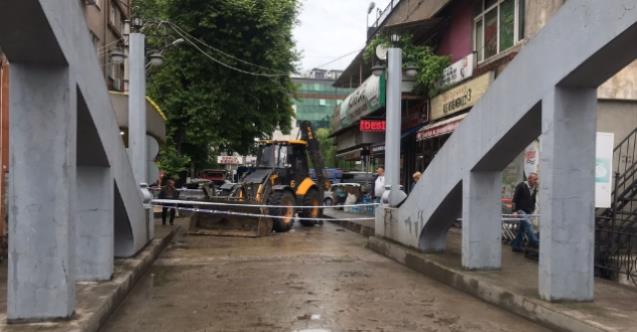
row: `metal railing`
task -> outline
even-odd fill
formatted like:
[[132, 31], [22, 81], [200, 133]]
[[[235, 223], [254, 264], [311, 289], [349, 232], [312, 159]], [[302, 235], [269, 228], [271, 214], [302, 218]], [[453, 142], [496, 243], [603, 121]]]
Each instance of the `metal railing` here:
[[596, 274], [600, 277], [616, 280], [630, 280], [637, 286], [637, 203], [637, 165], [637, 128], [615, 147], [613, 154], [614, 170], [614, 186], [610, 208], [598, 211], [596, 219], [595, 237], [595, 260]]

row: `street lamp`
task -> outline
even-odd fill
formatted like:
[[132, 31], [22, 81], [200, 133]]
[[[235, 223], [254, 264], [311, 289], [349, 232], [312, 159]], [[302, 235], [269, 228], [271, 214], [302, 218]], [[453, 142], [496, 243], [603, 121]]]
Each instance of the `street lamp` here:
[[122, 50], [118, 49], [115, 49], [111, 51], [109, 56], [112, 64], [119, 65], [123, 63], [124, 63], [126, 56], [124, 52]]
[[377, 77], [381, 76], [384, 72], [386, 68], [384, 65], [380, 64], [376, 64], [370, 69], [372, 70], [372, 74]]
[[412, 63], [410, 63], [406, 65], [404, 69], [405, 72], [405, 76], [410, 79], [414, 79], [416, 77], [418, 73], [418, 69], [416, 65]]
[[369, 16], [375, 7], [376, 6], [375, 2], [371, 1], [368, 7], [366, 18], [366, 27], [369, 28]]
[[149, 55], [149, 61], [148, 65], [152, 67], [157, 67], [162, 65], [164, 61], [164, 58], [161, 52], [154, 52]]

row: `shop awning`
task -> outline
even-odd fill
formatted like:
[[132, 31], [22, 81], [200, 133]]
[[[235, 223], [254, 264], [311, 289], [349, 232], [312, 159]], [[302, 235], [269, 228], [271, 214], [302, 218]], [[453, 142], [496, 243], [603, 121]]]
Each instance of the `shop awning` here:
[[419, 130], [417, 134], [417, 141], [421, 141], [451, 133], [459, 126], [462, 121], [469, 113], [463, 113], [465, 114], [458, 115], [445, 120], [439, 121], [435, 123], [427, 125]]
[[337, 153], [335, 157], [344, 160], [348, 161], [359, 160], [361, 159], [363, 149], [361, 148], [356, 148], [354, 149]]

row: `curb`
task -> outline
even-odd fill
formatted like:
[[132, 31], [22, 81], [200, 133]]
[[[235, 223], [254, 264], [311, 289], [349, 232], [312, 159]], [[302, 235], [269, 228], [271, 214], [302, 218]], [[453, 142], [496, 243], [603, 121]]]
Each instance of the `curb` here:
[[616, 330], [591, 324], [595, 322], [585, 322], [573, 316], [577, 313], [569, 313], [552, 308], [553, 304], [512, 292], [484, 280], [477, 276], [469, 274], [465, 271], [452, 268], [439, 263], [431, 259], [427, 255], [393, 242], [373, 236], [369, 238], [367, 247], [372, 250], [384, 256], [394, 260], [420, 273], [461, 291], [465, 292], [486, 302], [511, 312], [549, 328], [560, 331], [595, 332], [608, 332]]
[[375, 232], [374, 227], [365, 226], [351, 221], [340, 220], [335, 218], [335, 217], [324, 214], [324, 217], [329, 218], [329, 222], [340, 226], [368, 238], [374, 236]]
[[95, 311], [86, 318], [83, 322], [79, 322], [79, 332], [97, 332], [111, 315], [124, 300], [136, 283], [148, 270], [174, 237], [180, 227], [176, 227], [169, 233], [161, 239], [153, 239], [139, 254], [132, 258], [122, 259], [115, 259], [123, 264], [116, 265], [115, 269], [123, 269], [127, 271], [121, 275], [115, 276], [111, 282], [116, 283], [116, 288], [106, 297]]

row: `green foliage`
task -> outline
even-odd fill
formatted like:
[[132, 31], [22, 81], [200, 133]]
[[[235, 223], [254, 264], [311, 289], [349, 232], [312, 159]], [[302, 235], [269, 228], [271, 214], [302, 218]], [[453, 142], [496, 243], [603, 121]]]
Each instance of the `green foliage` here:
[[[148, 23], [144, 31], [148, 36], [149, 48], [162, 49], [180, 37], [165, 24], [152, 23], [165, 20], [172, 22], [188, 33], [209, 45], [231, 55], [227, 56], [204, 46], [199, 46], [217, 60], [245, 71], [260, 73], [285, 73], [275, 78], [246, 75], [219, 65], [208, 58], [187, 42], [166, 49], [164, 65], [151, 70], [149, 76], [149, 93], [161, 106], [167, 116], [167, 131], [170, 143], [179, 155], [190, 158], [192, 163], [200, 169], [213, 164], [217, 155], [222, 152], [249, 153], [254, 147], [254, 138], [265, 138], [279, 126], [284, 132], [289, 131], [293, 110], [290, 96], [296, 91], [288, 74], [294, 72], [294, 64], [298, 58], [292, 38], [292, 31], [298, 10], [297, 0], [137, 0], [135, 10]], [[254, 66], [237, 60], [233, 57], [258, 65]], [[171, 164], [169, 160], [161, 164]]]
[[170, 176], [174, 176], [187, 169], [187, 166], [191, 161], [189, 157], [181, 154], [175, 149], [173, 145], [168, 144], [160, 151], [159, 162], [159, 168], [165, 172]]
[[330, 130], [325, 128], [319, 128], [316, 132], [316, 137], [319, 142], [320, 147], [320, 151], [323, 158], [325, 167], [328, 168], [336, 167], [335, 156], [335, 148], [334, 144], [333, 139], [329, 137], [330, 133]]
[[[417, 85], [416, 89], [420, 91], [426, 92], [431, 96], [437, 94], [438, 90], [437, 86], [442, 77], [443, 71], [450, 63], [450, 59], [446, 56], [436, 55], [430, 47], [426, 46], [414, 45], [411, 35], [402, 35], [396, 46], [402, 49], [403, 55], [403, 68], [413, 63], [418, 69], [418, 74], [416, 78]], [[375, 51], [378, 45], [382, 45], [388, 49], [392, 44], [386, 35], [376, 35], [370, 42], [364, 51], [363, 58], [367, 63], [371, 63], [375, 56]]]

